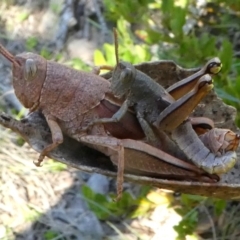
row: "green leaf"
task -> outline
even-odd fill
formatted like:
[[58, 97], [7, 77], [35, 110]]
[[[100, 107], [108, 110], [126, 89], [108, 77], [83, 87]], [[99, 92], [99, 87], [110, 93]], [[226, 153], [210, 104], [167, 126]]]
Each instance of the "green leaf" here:
[[[121, 35], [121, 40], [128, 45], [133, 44], [133, 42], [129, 32], [129, 23], [122, 18], [120, 18], [117, 22], [117, 28], [119, 35], [120, 37]], [[121, 44], [125, 46], [124, 47], [127, 45], [123, 44]]]
[[138, 53], [137, 54], [134, 59], [134, 62], [132, 63], [137, 63], [145, 61], [146, 59], [147, 54], [145, 48], [143, 46], [137, 45], [136, 44], [134, 51], [134, 52]]
[[175, 7], [174, 10], [174, 16], [170, 21], [170, 26], [172, 31], [176, 38], [180, 38], [183, 34], [183, 27], [186, 21], [186, 10], [182, 8], [178, 7]]
[[98, 50], [98, 49], [94, 51], [94, 64], [97, 65], [107, 65], [107, 62], [103, 54], [100, 50]]
[[108, 65], [116, 65], [115, 49], [115, 46], [114, 45], [106, 44], [108, 43], [104, 44], [103, 48], [106, 55], [106, 57]]
[[38, 41], [36, 37], [29, 37], [26, 41], [26, 47], [28, 51], [32, 51], [37, 45], [38, 43]]
[[40, 54], [40, 55], [46, 59], [50, 60], [52, 57], [52, 53], [48, 50], [46, 48], [42, 48]]
[[78, 70], [89, 71], [91, 68], [85, 63], [80, 59], [78, 58], [73, 58], [69, 63], [69, 65], [73, 68]]
[[240, 104], [240, 99], [236, 97], [233, 96], [233, 95], [236, 90], [235, 88], [231, 89], [228, 90], [234, 93], [232, 94], [228, 94], [230, 93], [226, 92], [226, 89], [219, 88], [215, 88], [216, 91], [218, 96], [223, 99], [230, 101], [230, 102]]
[[26, 20], [27, 20], [30, 15], [30, 13], [25, 11], [24, 13], [24, 11], [20, 13], [17, 17], [17, 19], [21, 22], [22, 22]]
[[145, 31], [147, 31], [147, 38], [144, 40], [149, 44], [159, 43], [160, 40], [161, 42], [164, 36], [163, 34], [160, 33], [162, 32], [156, 31], [153, 29], [149, 28]]
[[201, 196], [196, 195], [186, 194], [182, 194], [181, 197], [181, 202], [185, 205], [191, 208], [193, 206], [200, 203], [201, 202], [206, 198]]
[[95, 193], [93, 192], [91, 188], [86, 185], [83, 185], [81, 188], [82, 194], [83, 194], [85, 198], [90, 199], [94, 199], [94, 197]]
[[176, 232], [178, 233], [178, 238], [176, 239], [185, 239], [186, 235], [188, 235], [193, 234], [193, 233], [196, 228], [198, 220], [198, 213], [197, 211], [193, 211], [191, 212], [179, 222], [179, 224], [173, 227]]
[[216, 38], [212, 36], [209, 36], [209, 34], [205, 33], [200, 37], [202, 38], [198, 39], [195, 36], [196, 42], [196, 46], [201, 52], [201, 59], [204, 59], [206, 55], [207, 56], [215, 56], [217, 53], [215, 45], [216, 43]]
[[146, 217], [146, 214], [147, 216], [149, 212], [150, 214], [150, 211], [155, 205], [150, 201], [146, 199], [142, 199], [139, 201], [138, 202], [137, 206], [138, 206], [135, 211], [134, 211], [129, 215], [131, 218], [142, 217]]
[[51, 230], [49, 230], [45, 232], [44, 235], [44, 239], [46, 240], [50, 240], [58, 238], [58, 236], [59, 234]]
[[215, 214], [218, 216], [220, 216], [225, 209], [227, 204], [226, 200], [218, 199], [214, 199], [213, 201]]
[[168, 14], [171, 13], [174, 7], [174, 0], [163, 0], [162, 3], [161, 9], [164, 14]]
[[223, 66], [222, 72], [226, 74], [228, 74], [230, 72], [232, 63], [233, 50], [232, 45], [228, 40], [224, 39], [224, 41], [223, 41], [219, 57], [221, 59]]
[[109, 202], [106, 196], [98, 193], [94, 193], [91, 188], [86, 185], [83, 185], [82, 188], [82, 193], [85, 198], [86, 198], [89, 208], [96, 214], [97, 218], [101, 220], [105, 220], [108, 219], [111, 214], [108, 209]]

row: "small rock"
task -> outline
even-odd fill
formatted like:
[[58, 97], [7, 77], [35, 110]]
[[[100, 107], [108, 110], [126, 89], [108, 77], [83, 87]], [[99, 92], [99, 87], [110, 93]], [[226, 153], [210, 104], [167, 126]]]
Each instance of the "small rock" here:
[[48, 224], [51, 228], [70, 236], [71, 235], [77, 236], [77, 239], [84, 239], [88, 240], [89, 239], [100, 240], [104, 237], [104, 233], [99, 221], [95, 215], [95, 214], [90, 211], [84, 199], [78, 194], [69, 193], [65, 195], [65, 203], [57, 208], [52, 210], [50, 214], [46, 215], [43, 222]]
[[103, 175], [95, 173], [94, 174], [93, 173], [89, 179], [88, 178], [87, 184], [95, 193], [99, 193], [104, 195], [108, 193], [109, 191], [109, 181], [107, 177]]

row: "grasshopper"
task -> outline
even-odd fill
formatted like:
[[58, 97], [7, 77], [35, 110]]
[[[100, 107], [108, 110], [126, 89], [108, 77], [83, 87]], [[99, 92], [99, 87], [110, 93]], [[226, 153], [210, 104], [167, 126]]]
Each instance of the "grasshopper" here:
[[[101, 77], [91, 73], [81, 72], [51, 61], [47, 61], [39, 55], [31, 53], [25, 53], [14, 56], [1, 46], [0, 51], [13, 65], [13, 84], [16, 95], [25, 107], [30, 109], [30, 112], [41, 111], [44, 116], [51, 131], [53, 141], [43, 148], [40, 155], [35, 164], [39, 166], [45, 156], [63, 143], [64, 135], [66, 135], [92, 147], [108, 155], [113, 159], [119, 159], [112, 161], [117, 164], [119, 169], [118, 190], [119, 196], [121, 191], [119, 185], [121, 187], [124, 158], [124, 152], [126, 141], [121, 139], [144, 139], [144, 134], [137, 120], [133, 111], [129, 110], [121, 120], [114, 123], [107, 122], [88, 130], [88, 125], [98, 119], [110, 117], [118, 111], [119, 107], [123, 102], [114, 96], [110, 88], [110, 83]], [[164, 155], [164, 148], [158, 151], [159, 155], [158, 159], [175, 166], [197, 173], [200, 179], [203, 172], [199, 172], [194, 166], [169, 155]], [[137, 141], [132, 143], [137, 152], [143, 147], [147, 149], [142, 151], [148, 152], [148, 146]], [[217, 178], [210, 175], [206, 178], [210, 181]], [[163, 99], [164, 104], [167, 102]], [[138, 168], [136, 163], [136, 169]], [[153, 172], [153, 170], [148, 171]]]
[[[95, 74], [75, 70], [58, 63], [52, 61], [48, 61], [39, 55], [32, 53], [24, 53], [14, 56], [0, 45], [0, 53], [12, 63], [13, 85], [16, 95], [22, 104], [32, 112], [39, 111], [44, 115], [51, 132], [52, 141], [42, 149], [40, 155], [35, 164], [39, 167], [44, 158], [48, 154], [64, 142], [64, 136], [68, 136], [92, 147], [110, 156], [114, 155], [118, 155], [119, 160], [112, 161], [118, 165], [119, 173], [123, 172], [124, 153], [125, 143], [116, 139], [144, 139], [144, 134], [133, 111], [129, 110], [127, 114], [118, 123], [107, 123], [93, 127], [89, 132], [88, 124], [99, 118], [110, 117], [118, 110], [123, 102], [112, 94], [109, 81]], [[192, 165], [169, 155], [164, 155], [164, 150], [159, 150], [159, 156], [163, 156], [162, 161], [169, 162], [169, 166], [174, 165], [193, 172], [200, 178], [202, 173], [198, 169]], [[103, 144], [92, 144], [88, 141], [90, 137], [102, 141], [107, 136], [109, 147]], [[136, 149], [140, 149], [139, 144], [147, 149], [149, 145], [142, 145], [142, 143], [134, 142]], [[121, 182], [122, 176], [118, 180], [118, 186], [121, 186]], [[209, 182], [216, 178], [209, 175]], [[115, 150], [118, 146], [122, 151]], [[148, 171], [152, 172], [154, 168], [152, 168]], [[118, 194], [122, 191], [118, 189]], [[170, 173], [164, 175], [171, 175], [171, 170]], [[162, 158], [158, 157], [159, 161]]]
[[[221, 68], [221, 63], [219, 59], [215, 58], [209, 61], [200, 71], [170, 87], [166, 90], [148, 76], [142, 72], [137, 70], [134, 66], [129, 63], [123, 62], [119, 62], [118, 58], [117, 41], [116, 31], [115, 34], [115, 42], [116, 60], [117, 64], [112, 74], [111, 83], [112, 92], [121, 99], [125, 101], [120, 109], [110, 118], [97, 119], [91, 124], [117, 122], [125, 115], [129, 107], [133, 107], [144, 132], [147, 137], [149, 142], [154, 143], [160, 139], [155, 134], [162, 131], [166, 132], [176, 143], [179, 147], [195, 165], [203, 169], [209, 173], [214, 173], [219, 174], [227, 172], [235, 165], [237, 157], [234, 151], [238, 145], [239, 137], [236, 133], [234, 139], [237, 143], [232, 151], [225, 152], [220, 156], [216, 155], [210, 151], [198, 137], [194, 131], [189, 120], [186, 120], [190, 114], [198, 104], [213, 88], [212, 80], [210, 75], [218, 73]], [[188, 85], [189, 81], [190, 87]]]

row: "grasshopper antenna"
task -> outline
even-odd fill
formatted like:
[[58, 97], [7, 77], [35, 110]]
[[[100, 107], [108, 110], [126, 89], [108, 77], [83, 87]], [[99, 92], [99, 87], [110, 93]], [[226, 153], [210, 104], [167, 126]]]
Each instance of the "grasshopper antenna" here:
[[1, 54], [12, 63], [15, 64], [19, 65], [19, 64], [16, 60], [14, 56], [5, 48], [0, 44], [0, 54]]
[[116, 28], [113, 28], [114, 37], [115, 51], [116, 63], [118, 66], [119, 62], [118, 49], [118, 34]]

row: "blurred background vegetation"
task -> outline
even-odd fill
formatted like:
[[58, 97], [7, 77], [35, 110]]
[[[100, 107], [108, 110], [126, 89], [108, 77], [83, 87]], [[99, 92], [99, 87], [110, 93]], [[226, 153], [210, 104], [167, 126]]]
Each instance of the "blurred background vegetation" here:
[[[15, 11], [9, 18], [23, 25], [38, 11], [47, 6], [55, 15], [60, 16], [66, 3], [72, 2], [75, 21], [57, 40], [62, 39], [60, 43], [54, 39], [48, 43], [37, 35], [27, 34], [23, 37], [24, 49], [37, 52], [46, 58], [61, 62], [78, 69], [90, 70], [92, 65], [115, 65], [114, 46], [112, 42], [112, 27], [117, 27], [119, 34], [119, 51], [120, 59], [136, 64], [147, 61], [163, 59], [171, 59], [181, 66], [189, 68], [202, 66], [209, 59], [216, 56], [220, 58], [223, 64], [222, 71], [214, 79], [215, 89], [219, 96], [227, 103], [235, 107], [240, 114], [240, 26], [240, 0], [210, 0], [206, 1], [178, 0], [118, 0], [84, 1], [35, 1], [34, 9], [24, 7]], [[142, 187], [139, 194], [133, 198], [131, 194], [125, 193], [122, 200], [118, 203], [111, 202], [108, 197], [95, 193], [85, 185], [82, 190], [83, 195], [89, 201], [89, 206], [101, 221], [111, 221], [113, 216], [123, 219], [132, 219], [146, 216], [154, 208], [162, 202], [165, 207], [170, 206], [183, 218], [174, 228], [177, 233], [178, 239], [238, 239], [240, 234], [239, 227], [239, 217], [234, 215], [239, 208], [238, 203], [221, 200], [174, 193], [164, 194], [158, 192], [154, 194], [147, 187]], [[85, 61], [80, 57], [70, 57], [65, 54], [65, 45], [72, 36], [76, 37], [76, 32], [86, 29], [86, 25], [90, 28], [95, 28], [102, 40], [97, 42], [96, 49], [93, 53], [93, 62]], [[15, 5], [24, 6], [34, 1], [1, 0], [1, 26], [4, 26], [5, 31], [0, 33], [2, 41], [6, 44], [13, 41], [14, 23], [7, 23], [6, 18], [2, 17], [2, 11], [6, 11]], [[19, 117], [23, 116], [24, 112], [0, 102], [4, 111], [15, 113]], [[44, 234], [44, 239], [68, 239], [64, 236], [60, 236], [50, 229]], [[93, 7], [99, 6], [94, 13], [86, 11], [86, 6], [90, 1]], [[52, 171], [65, 171], [65, 168], [51, 163]], [[13, 236], [9, 232], [13, 233], [13, 229], [7, 228], [6, 233], [1, 239], [11, 239], [7, 236]], [[84, 36], [84, 30], [79, 38], [90, 38], [88, 32]], [[2, 149], [5, 145], [3, 136], [0, 136]], [[238, 113], [236, 122], [240, 127], [240, 116]], [[17, 138], [17, 145], [22, 145], [21, 141]], [[76, 17], [82, 15], [81, 21]]]

